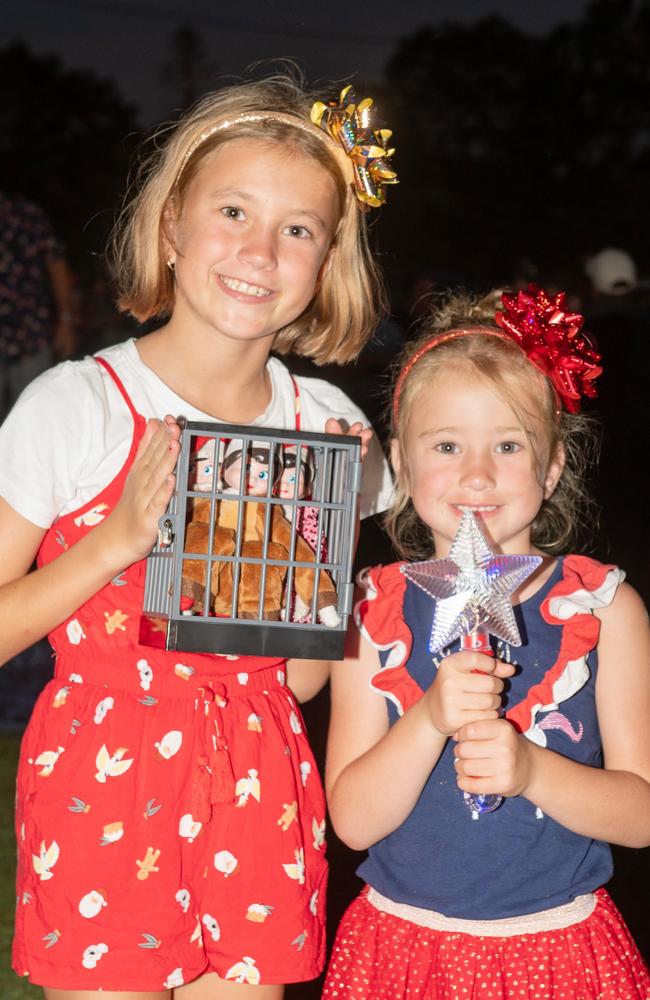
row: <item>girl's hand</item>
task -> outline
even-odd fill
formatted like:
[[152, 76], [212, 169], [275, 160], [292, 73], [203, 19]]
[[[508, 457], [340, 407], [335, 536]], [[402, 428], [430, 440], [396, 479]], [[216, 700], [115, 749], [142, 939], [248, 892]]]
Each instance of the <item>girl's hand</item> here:
[[503, 688], [503, 678], [510, 676], [515, 672], [514, 666], [473, 651], [461, 651], [444, 658], [438, 669], [436, 677], [424, 696], [433, 726], [441, 735], [452, 736], [468, 723], [479, 720], [497, 720]]
[[458, 786], [462, 791], [481, 794], [497, 794], [508, 797], [524, 794], [531, 781], [533, 767], [534, 749], [528, 740], [519, 734], [508, 720], [502, 719], [476, 721], [467, 724], [458, 731], [455, 768], [458, 778]]
[[102, 533], [110, 536], [121, 569], [147, 556], [155, 543], [158, 533], [158, 520], [164, 514], [174, 489], [175, 483], [174, 469], [178, 458], [180, 427], [172, 416], [166, 416], [163, 421], [150, 418], [138, 447], [133, 465], [126, 478], [122, 495], [114, 510], [104, 523], [94, 530], [104, 529]]
[[363, 426], [361, 422], [356, 422], [350, 426], [334, 418], [330, 418], [326, 421], [325, 428], [325, 432], [331, 434], [340, 434], [350, 436], [356, 436], [361, 438], [361, 460], [365, 460], [373, 434], [372, 428]]

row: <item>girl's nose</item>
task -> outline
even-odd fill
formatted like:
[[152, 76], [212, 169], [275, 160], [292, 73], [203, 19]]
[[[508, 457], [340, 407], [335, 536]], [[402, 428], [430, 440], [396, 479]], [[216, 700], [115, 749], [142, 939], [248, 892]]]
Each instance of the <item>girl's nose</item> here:
[[277, 263], [277, 252], [273, 235], [260, 229], [252, 229], [246, 235], [238, 254], [240, 260], [257, 270], [273, 270]]
[[481, 454], [468, 454], [465, 459], [461, 472], [461, 485], [466, 488], [474, 490], [486, 490], [494, 487], [496, 482], [494, 463], [489, 455]]

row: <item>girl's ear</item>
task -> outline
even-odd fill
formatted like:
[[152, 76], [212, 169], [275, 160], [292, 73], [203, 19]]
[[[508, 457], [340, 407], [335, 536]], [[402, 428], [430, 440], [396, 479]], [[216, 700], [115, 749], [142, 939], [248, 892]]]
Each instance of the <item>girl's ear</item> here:
[[400, 481], [401, 477], [401, 463], [400, 448], [398, 439], [392, 438], [390, 446], [390, 457], [392, 466], [397, 480]]
[[176, 209], [173, 198], [170, 198], [163, 211], [162, 220], [162, 232], [161, 236], [163, 260], [171, 266], [170, 261], [175, 262], [176, 257], [177, 215]]
[[544, 479], [544, 499], [549, 499], [553, 493], [558, 483], [564, 469], [566, 458], [565, 448], [562, 442], [558, 442], [553, 456], [551, 456]]
[[324, 280], [331, 268], [336, 250], [336, 246], [332, 244], [327, 252], [319, 270], [316, 282], [315, 291], [315, 295], [319, 292], [322, 286]]

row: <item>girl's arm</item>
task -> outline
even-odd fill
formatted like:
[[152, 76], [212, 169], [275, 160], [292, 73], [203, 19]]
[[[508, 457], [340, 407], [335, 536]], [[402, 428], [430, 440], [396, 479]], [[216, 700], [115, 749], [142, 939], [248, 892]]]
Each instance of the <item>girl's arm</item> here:
[[[468, 718], [496, 718], [503, 684], [501, 678], [514, 672], [512, 667], [476, 653], [463, 652], [448, 657], [443, 661], [431, 686], [417, 702], [391, 727], [384, 698], [370, 688], [370, 680], [380, 667], [377, 651], [354, 628], [349, 641], [358, 645], [345, 661], [333, 663], [331, 676], [332, 708], [326, 766], [326, 787], [331, 818], [338, 836], [353, 849], [364, 850], [396, 829], [410, 814], [449, 737]], [[480, 667], [482, 674], [472, 673]]]
[[[642, 847], [650, 844], [650, 632], [647, 613], [639, 596], [631, 587], [623, 583], [610, 607], [597, 612], [601, 620], [596, 687], [596, 703], [604, 756], [604, 769], [589, 767], [537, 746], [517, 734], [508, 722], [470, 724], [459, 733], [458, 763], [459, 785], [463, 790], [496, 792], [505, 795], [523, 795], [559, 823], [581, 835], [631, 847]], [[490, 775], [477, 782], [465, 777], [465, 769], [475, 775]]]
[[299, 703], [307, 702], [316, 696], [329, 680], [332, 663], [326, 660], [293, 659], [287, 659], [287, 683]]
[[29, 571], [46, 531], [24, 518], [0, 497], [0, 536], [4, 542], [0, 564], [0, 665], [55, 628], [122, 570], [149, 553], [157, 536], [158, 518], [164, 513], [174, 487], [173, 471], [178, 455], [179, 427], [171, 417], [164, 421], [149, 421], [121, 497], [113, 512], [101, 523], [52, 562], [37, 570]]
[[[330, 676], [332, 663], [324, 660], [320, 661], [295, 659], [288, 659], [287, 664], [287, 681], [298, 702], [303, 703], [315, 697], [326, 684]], [[325, 425], [325, 433], [336, 434], [342, 434], [361, 437], [361, 461], [366, 457], [373, 432], [370, 427], [365, 427], [360, 421], [348, 426], [346, 422], [342, 422], [335, 418], [328, 418]], [[358, 515], [355, 524], [355, 550], [358, 540], [360, 523]]]

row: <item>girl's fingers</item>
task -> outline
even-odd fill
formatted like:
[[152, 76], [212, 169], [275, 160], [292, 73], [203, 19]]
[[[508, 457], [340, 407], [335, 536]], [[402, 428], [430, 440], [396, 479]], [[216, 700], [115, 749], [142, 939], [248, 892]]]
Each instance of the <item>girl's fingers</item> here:
[[174, 490], [175, 482], [175, 476], [170, 473], [165, 478], [165, 479], [151, 499], [150, 506], [157, 516], [161, 516], [166, 510]]
[[477, 672], [471, 672], [470, 674], [463, 676], [461, 681], [463, 688], [466, 692], [493, 694], [502, 692], [504, 687], [503, 679], [493, 674], [488, 675], [484, 675]]
[[373, 434], [372, 428], [365, 428], [360, 431], [359, 435], [361, 438], [361, 460], [365, 459], [369, 449]]
[[343, 434], [345, 433], [340, 422], [334, 418], [327, 418], [325, 425], [325, 432], [329, 434]]
[[143, 486], [147, 488], [158, 488], [161, 476], [165, 476], [172, 471], [176, 463], [180, 446], [177, 438], [172, 432], [168, 425], [156, 420], [148, 421], [138, 453], [134, 465], [138, 464], [144, 473]]
[[496, 740], [500, 737], [506, 738], [516, 733], [510, 722], [504, 718], [500, 718], [495, 721], [482, 721], [478, 720], [468, 723], [458, 730], [459, 745], [485, 741]]
[[146, 421], [145, 430], [139, 443], [136, 452], [135, 462], [139, 461], [145, 454], [150, 445], [152, 440], [158, 429], [159, 421], [152, 419]]
[[500, 709], [502, 702], [501, 696], [497, 694], [485, 694], [468, 692], [463, 699], [462, 707], [462, 711], [469, 713], [476, 712], [495, 712]]
[[490, 749], [494, 750], [495, 748], [492, 741], [480, 740], [482, 741], [460, 741], [458, 745], [455, 749], [456, 758], [461, 761], [466, 760], [472, 760], [472, 762], [478, 759], [488, 759], [492, 756], [489, 752]]
[[460, 671], [500, 677], [508, 677], [515, 673], [515, 666], [499, 660], [492, 656], [474, 651], [461, 651], [445, 658], [443, 665], [448, 661], [453, 668]]
[[490, 777], [494, 775], [495, 767], [495, 763], [492, 758], [471, 758], [471, 766], [467, 766], [462, 759], [457, 758], [454, 765], [456, 773], [461, 777], [472, 778], [479, 778]]
[[473, 651], [462, 651], [454, 654], [451, 654], [442, 661], [441, 668], [447, 665], [458, 671], [469, 673], [475, 672], [483, 674], [491, 674], [495, 672], [496, 668], [496, 660], [491, 656]]

